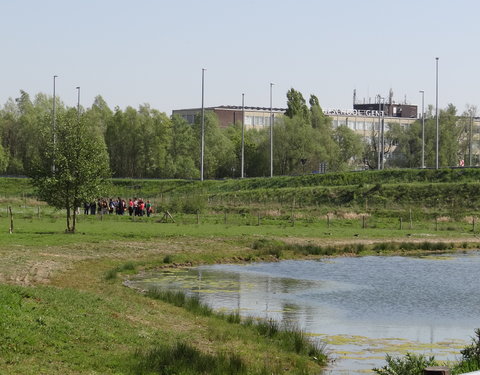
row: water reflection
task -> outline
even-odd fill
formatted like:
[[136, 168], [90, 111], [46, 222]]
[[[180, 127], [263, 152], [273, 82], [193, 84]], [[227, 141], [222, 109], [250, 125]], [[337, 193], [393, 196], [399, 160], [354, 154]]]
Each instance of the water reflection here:
[[282, 322], [296, 325], [317, 337], [324, 339], [339, 358], [331, 372], [336, 374], [347, 373], [354, 374], [383, 364], [384, 353], [404, 353], [408, 351], [416, 351], [435, 355], [440, 358], [454, 359], [473, 334], [475, 328], [479, 326], [480, 300], [478, 271], [480, 264], [480, 255], [475, 253], [428, 258], [381, 257], [341, 258], [325, 261], [289, 261], [243, 265], [218, 265], [185, 270], [166, 271], [147, 276], [136, 282], [140, 287], [157, 286], [163, 288], [180, 289], [199, 296], [212, 307], [219, 310], [239, 310], [243, 316], [249, 315], [275, 319]]

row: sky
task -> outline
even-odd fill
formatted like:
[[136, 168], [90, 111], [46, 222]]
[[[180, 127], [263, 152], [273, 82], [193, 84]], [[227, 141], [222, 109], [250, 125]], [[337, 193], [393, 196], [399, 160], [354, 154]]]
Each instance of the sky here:
[[205, 106], [240, 105], [243, 92], [246, 106], [269, 107], [271, 82], [273, 107], [286, 107], [286, 92], [291, 88], [301, 92], [307, 101], [312, 93], [317, 96], [323, 109], [351, 109], [355, 88], [358, 100], [374, 101], [376, 95], [387, 96], [391, 88], [397, 102], [421, 105], [420, 89], [425, 91], [425, 106], [435, 105], [436, 60], [438, 56], [439, 104], [442, 108], [453, 102], [460, 113], [469, 105], [480, 105], [480, 30], [477, 25], [480, 14], [480, 1], [476, 0], [329, 0], [139, 0], [135, 1], [117, 0], [0, 0], [1, 67], [0, 72], [0, 104], [18, 96], [21, 89], [33, 96], [38, 93], [53, 94], [53, 76], [57, 74], [56, 93], [68, 107], [77, 104], [76, 86], [80, 87], [82, 107], [90, 107], [96, 95], [101, 95], [112, 109], [146, 104], [170, 115], [173, 109], [201, 107], [202, 69], [206, 69], [204, 82]]

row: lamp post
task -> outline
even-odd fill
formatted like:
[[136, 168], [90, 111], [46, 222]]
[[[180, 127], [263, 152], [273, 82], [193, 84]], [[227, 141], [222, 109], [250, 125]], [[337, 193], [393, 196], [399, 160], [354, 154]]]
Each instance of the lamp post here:
[[424, 109], [424, 90], [420, 90], [419, 92], [421, 93], [422, 97], [422, 110], [421, 114], [422, 118], [422, 144], [421, 163], [421, 168], [425, 168], [425, 128]]
[[384, 126], [384, 120], [385, 102], [385, 98], [380, 97], [380, 103], [383, 99], [383, 105], [381, 106], [381, 110], [380, 114], [381, 118], [381, 167], [382, 171], [384, 169], [385, 157], [384, 152], [385, 154], [385, 140], [384, 133], [385, 135]]
[[204, 136], [205, 120], [204, 99], [204, 74], [206, 69], [202, 67], [202, 101], [201, 106], [202, 104], [201, 121], [201, 172], [200, 170], [201, 177], [201, 181], [205, 180], [204, 179], [204, 150], [205, 146], [204, 143], [205, 141]]
[[77, 93], [77, 114], [79, 118], [80, 116], [80, 87], [78, 86], [76, 87]]
[[377, 170], [380, 170], [381, 168], [382, 161], [381, 160], [381, 134], [380, 128], [381, 126], [381, 119], [380, 115], [381, 111], [381, 97], [378, 93], [377, 95], [378, 101], [378, 113], [379, 111], [378, 120], [379, 118], [378, 125], [378, 138], [377, 142], [378, 146], [377, 149]]
[[274, 83], [270, 83], [270, 177], [273, 177], [273, 116], [272, 97], [272, 91]]
[[242, 129], [241, 148], [241, 178], [244, 178], [244, 140], [245, 114], [245, 107], [244, 98], [245, 94], [243, 92], [242, 95]]
[[470, 118], [469, 137], [469, 167], [473, 166], [472, 165], [472, 151], [473, 133], [473, 127], [474, 111], [472, 107], [470, 110]]
[[[57, 75], [53, 75], [53, 95], [52, 112], [53, 122], [52, 126], [53, 136], [53, 145], [54, 153], [55, 155], [56, 145], [56, 81]], [[52, 170], [54, 174], [55, 172], [55, 160], [54, 158], [52, 165]]]
[[439, 126], [438, 105], [438, 65], [439, 57], [436, 57], [436, 107], [435, 111], [436, 121], [436, 159], [435, 168], [439, 170]]

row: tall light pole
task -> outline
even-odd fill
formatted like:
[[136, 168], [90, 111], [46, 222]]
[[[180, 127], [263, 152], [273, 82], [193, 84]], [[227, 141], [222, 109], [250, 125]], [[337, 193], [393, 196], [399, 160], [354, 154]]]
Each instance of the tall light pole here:
[[473, 126], [474, 112], [473, 108], [470, 108], [470, 117], [469, 136], [469, 167], [473, 166], [472, 165], [472, 150], [473, 132]]
[[421, 163], [421, 168], [425, 168], [425, 124], [424, 101], [424, 90], [420, 90], [419, 93], [421, 93], [422, 97], [422, 110], [421, 114], [422, 118], [422, 144]]
[[77, 93], [77, 114], [79, 118], [80, 116], [80, 87], [78, 86], [76, 87]]
[[436, 57], [436, 108], [435, 113], [436, 119], [436, 159], [435, 168], [439, 170], [439, 125], [438, 104], [438, 65], [439, 57]]
[[[53, 75], [53, 95], [52, 112], [53, 122], [52, 126], [53, 136], [53, 145], [54, 153], [55, 155], [56, 147], [56, 81], [57, 75]], [[55, 160], [54, 158], [52, 165], [52, 170], [54, 174], [55, 172]]]
[[380, 129], [381, 125], [381, 119], [380, 115], [381, 111], [381, 98], [379, 94], [377, 95], [378, 101], [378, 113], [379, 111], [378, 120], [379, 118], [378, 127], [378, 138], [377, 145], [378, 143], [377, 152], [377, 170], [380, 170], [381, 168], [381, 153], [380, 149], [381, 145], [381, 133]]
[[273, 177], [273, 116], [272, 97], [272, 91], [274, 83], [270, 83], [270, 177]]
[[380, 117], [381, 121], [381, 167], [382, 171], [384, 169], [385, 157], [384, 152], [385, 154], [385, 141], [384, 132], [385, 134], [384, 127], [384, 120], [385, 102], [385, 98], [380, 97], [380, 103], [383, 99], [383, 104], [381, 107]]
[[243, 92], [242, 95], [242, 129], [241, 148], [241, 178], [244, 178], [244, 140], [245, 114], [245, 105], [244, 98], [245, 94]]
[[201, 106], [202, 104], [201, 123], [201, 175], [201, 181], [205, 180], [204, 179], [204, 157], [205, 141], [204, 137], [205, 125], [205, 119], [204, 98], [204, 74], [206, 69], [202, 67], [202, 101]]

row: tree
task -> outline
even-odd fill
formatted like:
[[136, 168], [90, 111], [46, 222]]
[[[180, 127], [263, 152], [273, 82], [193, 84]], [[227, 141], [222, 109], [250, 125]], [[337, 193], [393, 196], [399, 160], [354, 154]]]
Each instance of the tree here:
[[393, 123], [388, 125], [388, 131], [385, 132], [385, 157], [388, 162], [388, 166], [404, 168], [413, 168], [421, 166], [421, 151], [422, 147], [421, 128], [421, 123], [417, 120], [407, 128], [403, 128], [399, 123]]
[[334, 138], [339, 147], [341, 151], [338, 158], [337, 163], [336, 170], [343, 170], [346, 166], [357, 162], [358, 164], [359, 159], [362, 154], [364, 148], [362, 142], [361, 137], [352, 130], [345, 125], [342, 125], [336, 128], [334, 135]]
[[[234, 145], [220, 129], [217, 115], [210, 111], [205, 111], [204, 138], [205, 142], [204, 147], [204, 178], [215, 178], [228, 176], [232, 174], [232, 169], [235, 165]], [[196, 161], [200, 167], [201, 129], [201, 116], [197, 115], [195, 119], [194, 127], [196, 147]]]
[[199, 178], [199, 170], [195, 165], [196, 157], [197, 143], [195, 137], [195, 132], [192, 126], [184, 119], [177, 115], [171, 117], [172, 135], [169, 145], [168, 154], [170, 168], [171, 172], [170, 177], [177, 178]]
[[[78, 117], [76, 109], [71, 109], [58, 116], [56, 122], [55, 137], [49, 132], [42, 132], [43, 151], [40, 160], [33, 165], [29, 173], [39, 198], [56, 208], [66, 210], [66, 232], [75, 233], [76, 223], [76, 210], [85, 202], [90, 202], [103, 195], [107, 183], [106, 179], [110, 177], [108, 158], [105, 145], [102, 139], [98, 137], [96, 132], [85, 120], [84, 116]], [[46, 122], [51, 123], [51, 118], [45, 117]]]
[[5, 171], [8, 165], [8, 157], [1, 144], [0, 142], [0, 173], [6, 172]]
[[306, 121], [310, 121], [310, 113], [305, 100], [300, 92], [292, 88], [287, 92], [287, 109], [285, 113], [286, 117], [292, 118], [298, 115], [302, 117]]
[[311, 95], [309, 100], [311, 117], [311, 125], [314, 130], [315, 128], [316, 143], [317, 147], [315, 152], [314, 159], [310, 159], [315, 165], [319, 166], [319, 163], [326, 162], [329, 170], [339, 170], [339, 165], [338, 161], [340, 157], [340, 151], [339, 144], [335, 142], [334, 136], [334, 132], [332, 124], [332, 118], [325, 115], [320, 106], [318, 99], [315, 95]]

